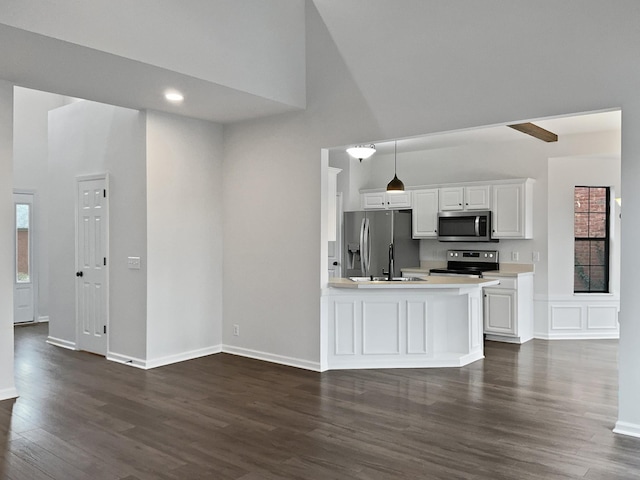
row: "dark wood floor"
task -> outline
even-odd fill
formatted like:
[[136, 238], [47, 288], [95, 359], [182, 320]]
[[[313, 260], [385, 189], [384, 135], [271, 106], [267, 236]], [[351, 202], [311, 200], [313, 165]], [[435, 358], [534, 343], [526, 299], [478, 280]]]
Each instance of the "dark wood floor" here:
[[486, 359], [460, 369], [336, 371], [322, 374], [221, 354], [148, 371], [123, 366], [93, 355], [56, 348], [45, 343], [47, 324], [16, 328], [16, 373], [20, 399], [0, 402], [0, 478], [4, 480], [97, 479], [240, 479], [244, 480], [307, 479], [640, 479], [640, 440], [612, 434], [617, 408], [617, 341], [533, 341], [521, 346], [487, 342]]

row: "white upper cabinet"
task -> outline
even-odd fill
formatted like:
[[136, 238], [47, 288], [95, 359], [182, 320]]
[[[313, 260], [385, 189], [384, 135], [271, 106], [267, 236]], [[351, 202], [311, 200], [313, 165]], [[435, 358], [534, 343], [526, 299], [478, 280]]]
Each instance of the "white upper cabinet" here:
[[411, 191], [405, 191], [403, 192], [388, 193], [386, 192], [376, 192], [364, 193], [361, 195], [362, 203], [363, 210], [386, 209], [394, 209], [411, 208]]
[[435, 189], [417, 190], [413, 192], [412, 229], [412, 235], [414, 239], [425, 238], [437, 238], [437, 227], [439, 203], [439, 189]]
[[489, 210], [491, 199], [490, 195], [491, 185], [475, 185], [471, 186], [448, 187], [440, 189], [439, 209], [442, 211], [469, 210]]
[[439, 209], [442, 211], [464, 210], [464, 187], [448, 187], [446, 188], [441, 188], [439, 192]]
[[476, 186], [468, 186], [464, 188], [464, 196], [465, 210], [489, 210], [491, 205], [491, 198], [490, 194], [491, 190], [491, 185], [478, 185]]
[[533, 238], [533, 180], [527, 178], [527, 180], [511, 183], [493, 184], [492, 232], [492, 238], [499, 239], [529, 239]]
[[366, 193], [362, 194], [362, 206], [364, 210], [373, 209], [386, 209], [386, 192], [377, 192], [375, 193]]

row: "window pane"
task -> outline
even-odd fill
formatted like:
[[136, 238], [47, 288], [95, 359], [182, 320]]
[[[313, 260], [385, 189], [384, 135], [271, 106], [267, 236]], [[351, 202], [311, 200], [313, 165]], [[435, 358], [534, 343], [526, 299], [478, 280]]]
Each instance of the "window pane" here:
[[605, 213], [590, 213], [589, 216], [589, 225], [588, 229], [590, 238], [602, 238], [606, 237], [606, 226], [607, 222]]
[[606, 212], [607, 205], [606, 198], [606, 188], [590, 188], [589, 205], [589, 210], [592, 212]]
[[30, 240], [30, 213], [28, 204], [16, 204], [16, 281], [19, 283], [26, 283], [30, 281], [30, 261], [29, 254], [30, 250], [29, 246]]
[[608, 259], [607, 257], [606, 246], [605, 241], [594, 241], [596, 240], [590, 242], [590, 264], [593, 265], [603, 266], [607, 264]]
[[607, 283], [605, 267], [601, 266], [590, 266], [590, 292], [607, 292]]
[[575, 187], [574, 196], [574, 212], [589, 212], [589, 187]]
[[576, 266], [574, 274], [574, 292], [585, 292], [589, 291], [589, 266]]
[[576, 213], [574, 217], [574, 236], [578, 238], [587, 238], [589, 235], [589, 213]]
[[575, 240], [575, 257], [574, 264], [577, 266], [583, 265], [582, 266], [590, 264], [590, 248], [591, 242], [587, 241]]

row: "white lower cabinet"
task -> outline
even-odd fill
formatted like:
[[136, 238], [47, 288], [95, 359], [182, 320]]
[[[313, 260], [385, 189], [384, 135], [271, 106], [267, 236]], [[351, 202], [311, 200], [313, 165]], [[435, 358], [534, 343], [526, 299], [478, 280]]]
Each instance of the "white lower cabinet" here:
[[485, 333], [505, 334], [511, 336], [516, 336], [516, 313], [515, 309], [517, 300], [515, 290], [494, 288], [485, 288], [484, 295], [485, 321]]
[[533, 274], [523, 274], [515, 276], [496, 276], [487, 274], [484, 278], [500, 279], [500, 286], [484, 288], [484, 331], [486, 339], [514, 343], [523, 343], [533, 338]]

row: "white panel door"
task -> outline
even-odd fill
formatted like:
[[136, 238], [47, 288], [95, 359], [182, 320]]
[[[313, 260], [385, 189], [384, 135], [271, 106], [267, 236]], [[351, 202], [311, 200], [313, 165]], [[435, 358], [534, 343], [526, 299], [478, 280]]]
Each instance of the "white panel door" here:
[[107, 259], [108, 237], [108, 211], [106, 178], [93, 179], [78, 179], [77, 184], [77, 265], [76, 273], [77, 281], [77, 344], [79, 349], [102, 355], [107, 354], [108, 297], [108, 272]]
[[14, 223], [15, 227], [14, 244], [15, 260], [14, 267], [14, 323], [35, 322], [35, 272], [33, 258], [34, 231], [33, 226], [33, 213], [34, 195], [25, 193], [14, 193]]

